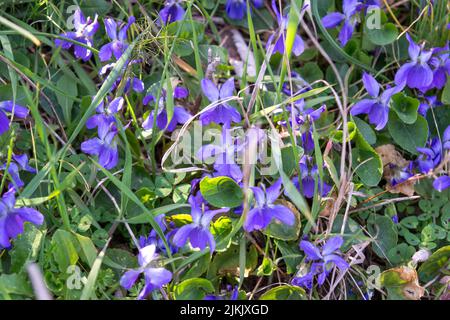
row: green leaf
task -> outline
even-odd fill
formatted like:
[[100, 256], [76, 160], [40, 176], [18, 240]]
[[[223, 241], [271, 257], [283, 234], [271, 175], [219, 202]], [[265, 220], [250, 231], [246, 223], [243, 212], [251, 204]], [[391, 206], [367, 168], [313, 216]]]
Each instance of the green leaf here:
[[70, 265], [74, 265], [78, 262], [79, 258], [73, 236], [70, 232], [60, 229], [58, 229], [54, 234], [52, 238], [51, 242], [54, 247], [53, 254], [54, 258], [56, 261], [61, 272], [65, 273]]
[[40, 230], [31, 223], [26, 223], [24, 227], [24, 232], [15, 240], [14, 245], [10, 252], [11, 260], [11, 268], [12, 272], [17, 273], [23, 270], [27, 262], [35, 261], [37, 257], [42, 243], [44, 232]]
[[2, 274], [0, 277], [0, 294], [6, 299], [10, 298], [10, 294], [21, 295], [32, 297], [33, 295], [32, 289], [29, 283], [25, 274]]
[[353, 219], [350, 216], [345, 219], [343, 214], [338, 214], [334, 220], [331, 232], [337, 234], [341, 232], [343, 222], [346, 222], [343, 235], [344, 241], [343, 247], [340, 249], [343, 251], [350, 249], [352, 245], [355, 245], [364, 241], [370, 241], [369, 237], [365, 236], [363, 228]]
[[272, 275], [273, 271], [274, 271], [278, 268], [277, 267], [272, 260], [266, 257], [264, 257], [262, 263], [258, 268], [256, 272], [256, 275], [259, 276], [268, 276]]
[[[231, 238], [228, 237], [232, 230], [233, 226], [232, 221], [229, 217], [225, 216], [222, 216], [212, 223], [211, 227], [211, 231], [216, 241], [216, 243], [221, 244], [216, 246], [216, 251], [223, 251], [227, 249], [230, 245], [231, 243]], [[225, 239], [229, 239], [226, 242]]]
[[368, 230], [370, 234], [374, 239], [371, 245], [373, 251], [381, 258], [386, 258], [389, 251], [397, 245], [398, 240], [398, 236], [397, 231], [393, 222], [389, 217], [375, 214], [372, 214], [368, 220]]
[[412, 124], [407, 124], [400, 120], [395, 111], [391, 111], [389, 117], [388, 128], [389, 132], [394, 140], [400, 147], [409, 152], [413, 154], [418, 154], [417, 147], [423, 147], [428, 139], [428, 125], [426, 120], [421, 116], [417, 116], [417, 120]]
[[59, 89], [66, 94], [56, 92], [57, 100], [62, 110], [62, 113], [66, 124], [70, 126], [72, 119], [72, 111], [74, 100], [70, 97], [76, 97], [78, 94], [78, 90], [76, 81], [71, 77], [67, 75], [62, 75], [58, 80], [56, 85], [58, 89]]
[[210, 266], [210, 255], [204, 255], [198, 259], [187, 269], [186, 273], [182, 275], [180, 279], [181, 281], [186, 280], [192, 278], [196, 278], [200, 277], [207, 271]]
[[121, 271], [124, 269], [129, 268], [127, 269], [137, 268], [138, 266], [136, 257], [128, 251], [121, 249], [113, 248], [107, 250], [103, 263], [108, 266], [112, 268], [117, 269]]
[[428, 109], [426, 116], [427, 121], [430, 129], [430, 136], [434, 136], [441, 135], [445, 130], [450, 122], [450, 105], [444, 105], [437, 108], [432, 108]]
[[407, 243], [413, 246], [416, 246], [420, 244], [420, 239], [414, 234], [409, 231], [405, 230], [402, 235], [405, 239]]
[[208, 280], [200, 278], [193, 278], [184, 281], [179, 284], [175, 286], [174, 292], [174, 296], [175, 300], [202, 300], [207, 293], [213, 293], [215, 290], [213, 284]]
[[103, 16], [107, 14], [111, 9], [112, 8], [112, 4], [108, 1], [104, 0], [91, 0], [89, 1], [82, 1], [80, 6], [82, 10], [86, 17], [90, 16], [92, 17], [96, 14], [100, 15], [98, 16]]
[[[201, 35], [205, 34], [204, 30], [205, 28], [205, 24], [199, 21], [194, 20], [193, 23], [183, 23], [183, 21], [176, 21], [169, 24], [166, 28], [167, 36], [172, 38], [177, 36], [178, 33], [177, 42], [183, 39], [189, 42], [193, 37], [194, 30], [197, 35], [201, 38]], [[181, 28], [181, 32], [177, 31]], [[198, 39], [199, 41], [202, 39]]]
[[441, 101], [443, 104], [450, 105], [450, 77], [448, 77], [447, 80], [446, 84], [442, 92]]
[[380, 282], [383, 287], [386, 287], [388, 293], [387, 300], [419, 300], [423, 296], [424, 290], [418, 283], [417, 274], [415, 270], [408, 267], [400, 267], [398, 268], [390, 269], [383, 272], [380, 277]]
[[75, 234], [75, 238], [77, 239], [80, 246], [80, 253], [81, 259], [85, 262], [86, 262], [91, 268], [97, 256], [97, 250], [91, 239], [87, 237], [83, 236], [79, 234]]
[[405, 264], [410, 261], [411, 258], [415, 252], [415, 250], [413, 246], [409, 246], [409, 245], [405, 243], [401, 243], [388, 251], [388, 257], [391, 262], [392, 263], [396, 265]]
[[377, 137], [375, 132], [369, 124], [363, 120], [357, 117], [352, 117], [353, 121], [356, 125], [358, 130], [366, 141], [371, 145], [373, 145], [377, 142]]
[[377, 186], [380, 181], [382, 177], [383, 171], [383, 166], [380, 155], [378, 154], [364, 138], [362, 134], [355, 128], [356, 133], [355, 136], [356, 148], [352, 148], [352, 166], [355, 170], [355, 172], [366, 186]]
[[398, 31], [396, 27], [393, 23], [386, 23], [380, 28], [374, 28], [372, 29], [366, 28], [366, 30], [369, 40], [376, 45], [380, 45], [382, 46], [387, 45], [392, 43], [397, 40], [398, 35]]
[[296, 286], [286, 285], [282, 285], [271, 289], [265, 292], [258, 300], [307, 300], [307, 296], [305, 291], [301, 288]]
[[303, 67], [299, 69], [299, 72], [303, 79], [309, 83], [311, 83], [315, 81], [323, 79], [324, 76], [322, 71], [320, 67], [314, 62], [307, 62]]
[[280, 146], [278, 140], [271, 138], [272, 156], [280, 175], [282, 179], [283, 184], [286, 193], [289, 198], [296, 207], [305, 217], [312, 226], [315, 226], [315, 222], [311, 214], [311, 211], [307, 202], [303, 196], [295, 186], [292, 182], [288, 175], [284, 172]]
[[[281, 149], [281, 153], [283, 168], [284, 172], [289, 176], [293, 174], [295, 169], [298, 165], [295, 160], [295, 158], [294, 149], [290, 146], [286, 146]], [[300, 158], [303, 153], [303, 149], [299, 147], [297, 147], [297, 153]]]
[[417, 228], [417, 227], [419, 223], [418, 218], [415, 216], [409, 216], [404, 218], [400, 221], [400, 223], [401, 225], [409, 229], [413, 229]]
[[[358, 131], [357, 127], [354, 122], [349, 121], [347, 126], [348, 130], [347, 141], [352, 141], [355, 137], [356, 136]], [[342, 143], [343, 137], [343, 132], [342, 130], [338, 130], [334, 133], [333, 138], [336, 142]]]
[[200, 190], [205, 200], [214, 206], [220, 208], [225, 207], [232, 208], [237, 207], [242, 204], [244, 197], [243, 191], [235, 181], [228, 177], [222, 176], [220, 177], [211, 178], [207, 177], [203, 178], [200, 183]]
[[426, 283], [432, 280], [439, 274], [440, 270], [442, 270], [449, 265], [450, 259], [450, 245], [445, 246], [439, 249], [430, 256], [428, 260], [423, 263], [418, 270], [420, 280]]
[[287, 268], [287, 272], [290, 274], [297, 272], [297, 267], [301, 262], [303, 256], [301, 254], [298, 243], [297, 241], [293, 241], [289, 242], [280, 240], [275, 240], [275, 242], [282, 255], [279, 259], [283, 259], [285, 263]]
[[418, 114], [417, 112], [420, 104], [418, 100], [413, 98], [409, 97], [402, 93], [396, 93], [392, 98], [392, 109], [396, 112], [398, 116], [404, 123], [408, 124], [412, 124], [416, 122]]

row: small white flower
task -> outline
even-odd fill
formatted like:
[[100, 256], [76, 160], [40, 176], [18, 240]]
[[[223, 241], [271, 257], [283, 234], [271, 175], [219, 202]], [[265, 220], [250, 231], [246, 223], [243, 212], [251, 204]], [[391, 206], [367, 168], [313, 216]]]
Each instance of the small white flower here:
[[418, 251], [413, 255], [412, 260], [415, 263], [427, 261], [430, 256], [431, 252], [425, 249], [422, 249]]

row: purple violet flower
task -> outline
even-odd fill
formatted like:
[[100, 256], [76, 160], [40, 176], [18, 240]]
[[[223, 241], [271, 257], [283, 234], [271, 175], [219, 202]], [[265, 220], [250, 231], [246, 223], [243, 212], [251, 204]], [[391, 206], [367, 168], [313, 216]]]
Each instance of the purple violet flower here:
[[449, 125], [444, 132], [443, 135], [442, 139], [443, 147], [446, 150], [450, 150], [450, 125]]
[[[450, 176], [446, 175], [442, 175], [434, 180], [433, 185], [434, 189], [435, 189], [440, 192], [450, 187]], [[449, 125], [444, 132], [442, 139], [442, 145], [444, 150], [450, 150], [450, 125]]]
[[[152, 244], [156, 245], [157, 252], [161, 252], [165, 254], [167, 253], [166, 250], [167, 250], [163, 240], [158, 235], [155, 229], [152, 229], [147, 237], [143, 236], [140, 237], [139, 242], [140, 247], [145, 247]], [[178, 248], [172, 244], [172, 239], [178, 228], [176, 228], [173, 222], [169, 225], [174, 228], [165, 234], [165, 238], [169, 246], [172, 255], [178, 251]], [[160, 227], [162, 232], [166, 232], [168, 228], [165, 218], [165, 214], [160, 214], [155, 217], [155, 220]]]
[[274, 204], [280, 195], [280, 191], [282, 182], [280, 177], [273, 185], [266, 189], [259, 187], [251, 187], [255, 200], [255, 204], [252, 209], [248, 213], [243, 226], [245, 231], [250, 232], [257, 230], [263, 230], [274, 220], [275, 220], [290, 226], [294, 225], [295, 221], [295, 214], [288, 208], [286, 206]]
[[105, 109], [103, 101], [98, 105], [96, 109], [97, 113], [89, 118], [86, 123], [86, 127], [89, 129], [93, 129], [97, 127], [100, 135], [100, 130], [104, 130], [112, 125], [110, 124], [116, 123], [115, 114], [119, 112], [122, 108], [124, 103], [124, 99], [122, 97], [118, 97], [111, 101]]
[[337, 12], [333, 12], [328, 14], [322, 18], [322, 23], [325, 28], [334, 28], [338, 26], [343, 22], [343, 25], [338, 37], [339, 40], [342, 46], [345, 46], [352, 36], [358, 21], [357, 13], [362, 9], [362, 3], [357, 0], [343, 0], [343, 13]]
[[[143, 81], [136, 77], [130, 76], [126, 77], [126, 82], [123, 88], [124, 94], [128, 94], [132, 88], [135, 93], [140, 93], [144, 91], [144, 85]], [[114, 68], [117, 62], [115, 62], [104, 65], [100, 70], [98, 74], [104, 76], [107, 72], [107, 71]], [[110, 92], [114, 91], [118, 87], [122, 80], [122, 76], [119, 76], [110, 88]], [[136, 64], [140, 62], [140, 60], [131, 60], [130, 62], [126, 62], [122, 70], [121, 71], [123, 75], [128, 65]]]
[[444, 175], [435, 179], [433, 183], [433, 188], [440, 192], [450, 187], [450, 176], [446, 175]]
[[13, 116], [21, 119], [25, 119], [28, 115], [29, 111], [27, 107], [21, 106], [17, 104], [16, 104], [11, 100], [6, 100], [8, 101], [4, 101], [0, 102], [0, 135], [4, 134], [5, 132], [9, 130], [10, 126], [10, 120], [6, 114], [6, 113], [10, 113], [14, 115]]
[[420, 46], [413, 41], [409, 34], [405, 34], [409, 43], [409, 48], [408, 50], [411, 61], [403, 65], [397, 72], [395, 76], [395, 83], [399, 86], [404, 86], [405, 84], [410, 88], [416, 88], [423, 92], [424, 92], [429, 88], [433, 81], [433, 72], [428, 64], [429, 61], [432, 55], [432, 51], [428, 51], [424, 50], [424, 45]]
[[109, 170], [113, 168], [117, 165], [118, 161], [118, 153], [117, 142], [114, 140], [118, 132], [116, 126], [112, 122], [109, 126], [103, 121], [101, 121], [96, 124], [98, 127], [98, 137], [93, 138], [83, 142], [81, 145], [81, 150], [86, 154], [98, 156], [98, 161], [100, 165]]
[[391, 185], [394, 186], [407, 180], [411, 177], [413, 176], [413, 162], [410, 162], [409, 165], [408, 165], [403, 168], [401, 168], [393, 164], [389, 164], [392, 174]]
[[[99, 52], [99, 57], [101, 62], [107, 61], [111, 59], [113, 54], [117, 61], [122, 55], [128, 46], [127, 39], [127, 32], [130, 26], [135, 22], [135, 18], [132, 16], [130, 16], [127, 23], [119, 30], [120, 26], [118, 26], [114, 19], [108, 18], [104, 20], [106, 32], [111, 42], [108, 43], [102, 46]], [[123, 23], [120, 24], [123, 25]]]
[[145, 280], [145, 285], [143, 289], [139, 294], [138, 299], [141, 300], [147, 297], [152, 291], [160, 289], [172, 280], [172, 273], [164, 268], [161, 267], [157, 260], [159, 256], [156, 252], [156, 246], [152, 244], [139, 250], [138, 261], [140, 268], [128, 271], [121, 277], [120, 284], [124, 289], [130, 290], [137, 280], [140, 274], [143, 273]]
[[[237, 20], [242, 20], [245, 16], [247, 12], [247, 9], [246, 0], [227, 0], [226, 5], [226, 12], [228, 16], [232, 19]], [[264, 0], [253, 0], [253, 3], [256, 8], [261, 8], [263, 5]]]
[[[77, 41], [84, 44], [89, 47], [93, 47], [92, 38], [96, 32], [99, 25], [97, 21], [98, 17], [97, 13], [92, 21], [90, 16], [86, 19], [81, 10], [77, 9], [74, 14], [74, 22], [75, 32], [67, 32], [60, 35], [62, 37], [73, 40]], [[70, 49], [73, 45], [75, 57], [84, 61], [87, 61], [91, 58], [92, 54], [91, 50], [87, 49], [87, 48], [62, 39], [55, 39], [55, 45], [62, 48], [66, 50]]]
[[389, 115], [389, 105], [393, 95], [401, 91], [403, 87], [399, 86], [388, 88], [380, 95], [380, 84], [369, 74], [364, 72], [362, 79], [364, 86], [372, 99], [364, 99], [356, 103], [352, 108], [350, 113], [354, 116], [361, 114], [368, 114], [369, 122], [374, 125], [376, 125], [375, 130], [381, 130], [386, 126]]
[[190, 196], [188, 200], [191, 206], [191, 211], [192, 223], [184, 225], [178, 229], [173, 238], [173, 243], [178, 247], [183, 247], [189, 239], [192, 247], [204, 250], [209, 245], [211, 255], [214, 252], [216, 243], [212, 234], [210, 231], [210, 224], [215, 215], [229, 211], [229, 208], [225, 208], [214, 210], [209, 210], [208, 207], [203, 204], [203, 199], [200, 194], [197, 197]]
[[391, 218], [394, 223], [394, 224], [398, 224], [399, 222], [399, 220], [398, 215], [393, 215]]
[[25, 207], [15, 208], [16, 199], [15, 198], [15, 189], [12, 188], [4, 194], [0, 200], [0, 249], [6, 248], [10, 248], [11, 244], [10, 241], [16, 238], [19, 234], [23, 233], [24, 227], [24, 223], [28, 221], [36, 225], [42, 225], [44, 221], [43, 215], [38, 211], [32, 208]]
[[308, 241], [302, 240], [300, 243], [300, 249], [306, 253], [306, 261], [313, 261], [309, 273], [301, 277], [294, 278], [292, 282], [295, 285], [304, 287], [311, 289], [312, 287], [314, 276], [318, 275], [317, 279], [319, 286], [323, 285], [327, 277], [335, 266], [344, 271], [348, 269], [350, 265], [339, 255], [341, 254], [340, 249], [343, 243], [344, 239], [338, 235], [327, 240], [321, 249]]
[[382, 3], [382, 0], [363, 0], [364, 4], [368, 7], [373, 6], [381, 7]]
[[[223, 124], [227, 128], [229, 128], [231, 123], [234, 122], [236, 123], [241, 121], [241, 116], [239, 112], [233, 107], [226, 103], [221, 103], [213, 108], [201, 114], [199, 118], [201, 122], [204, 126], [208, 125], [213, 122], [219, 124]], [[203, 79], [201, 82], [201, 86], [203, 93], [208, 99], [211, 103], [215, 103], [220, 100], [228, 98], [233, 96], [234, 87], [234, 78], [230, 78], [221, 86], [220, 91], [218, 88], [211, 80], [207, 79]]]
[[[275, 13], [277, 17], [277, 21], [280, 29], [282, 33], [277, 40], [273, 49], [273, 53], [278, 52], [284, 56], [285, 50], [285, 41], [287, 34], [287, 26], [289, 19], [288, 15], [282, 16], [279, 10], [277, 5], [276, 0], [272, 0], [272, 8]], [[297, 33], [295, 36], [292, 52], [295, 56], [301, 55], [305, 49], [305, 45], [301, 37]], [[269, 47], [275, 39], [276, 33], [273, 33], [267, 41], [266, 48], [266, 52]]]
[[439, 165], [442, 159], [442, 145], [440, 139], [436, 137], [427, 142], [427, 147], [418, 147], [417, 150], [420, 154], [416, 161], [417, 167], [421, 173], [427, 174], [431, 170], [435, 168], [435, 167]]
[[433, 79], [431, 87], [441, 90], [440, 89], [444, 88], [445, 84], [446, 84], [448, 75], [450, 75], [450, 54], [449, 41], [445, 46], [441, 48], [437, 48], [433, 49], [433, 56], [430, 60], [430, 64], [434, 67], [433, 74]]
[[426, 115], [428, 111], [430, 108], [434, 108], [443, 104], [437, 100], [437, 96], [435, 95], [433, 96], [424, 96], [420, 103], [418, 110], [418, 113], [423, 116], [426, 117]]
[[[32, 173], [36, 173], [35, 169], [29, 166], [28, 162], [28, 158], [26, 154], [22, 154], [24, 155], [13, 155], [12, 158], [13, 161], [11, 161], [8, 168], [8, 172], [11, 177], [13, 181], [13, 183], [12, 187], [16, 188], [20, 188], [24, 186], [24, 182], [21, 179], [19, 173], [20, 170], [26, 171]], [[5, 170], [6, 168], [6, 164], [4, 164], [0, 166], [0, 170]]]
[[[319, 176], [317, 164], [314, 164], [313, 157], [309, 155], [303, 155], [299, 163], [301, 175], [302, 188], [304, 196], [311, 199], [314, 195], [315, 181], [316, 178], [318, 181], [318, 192], [322, 197], [327, 195], [331, 191], [331, 186], [325, 182], [321, 181]], [[297, 176], [292, 179], [293, 184], [300, 190], [299, 179]]]
[[[142, 93], [144, 90], [144, 83], [139, 78], [135, 77], [130, 77], [126, 79], [126, 82], [123, 88], [123, 91], [126, 95], [132, 90], [137, 93]], [[111, 87], [110, 91], [112, 91], [117, 88], [117, 87], [120, 83], [122, 81], [122, 77], [119, 77]]]
[[[298, 126], [306, 124], [310, 124], [315, 121], [319, 119], [321, 115], [325, 110], [326, 106], [324, 105], [317, 109], [310, 108], [305, 110], [305, 103], [304, 99], [300, 99], [294, 103], [294, 107], [288, 106], [287, 110], [291, 112], [290, 119], [290, 123], [292, 127], [294, 127], [293, 122]], [[302, 146], [305, 152], [308, 153], [312, 152], [314, 149], [314, 143], [312, 133], [312, 126], [309, 126], [302, 134]], [[286, 125], [286, 121], [280, 121], [280, 124]]]
[[164, 7], [159, 13], [160, 21], [165, 25], [184, 19], [185, 11], [183, 8], [180, 3], [183, 1], [179, 0], [167, 0], [165, 3]]
[[[185, 123], [193, 116], [181, 106], [175, 106], [173, 111], [173, 115], [171, 120], [168, 124], [167, 112], [165, 107], [166, 103], [166, 92], [163, 88], [158, 106], [156, 122], [157, 125], [160, 130], [165, 130], [168, 132], [174, 131], [177, 125]], [[173, 99], [183, 99], [187, 97], [189, 93], [187, 89], [182, 87], [175, 87], [173, 94]], [[153, 128], [155, 110], [153, 110], [144, 122], [142, 126], [145, 130], [149, 130]], [[155, 101], [155, 97], [152, 95], [146, 95], [143, 100], [143, 104], [146, 105], [151, 101]]]
[[[213, 165], [214, 171], [213, 176], [217, 177], [220, 176], [226, 176], [231, 178], [237, 182], [242, 182], [243, 174], [239, 165], [237, 164], [235, 159], [239, 153], [244, 149], [244, 145], [239, 144], [239, 140], [232, 137], [229, 130], [227, 128], [223, 128], [221, 138], [219, 144], [210, 144], [202, 146], [197, 152], [196, 157], [204, 161], [209, 158], [215, 157], [214, 166]], [[253, 129], [252, 133], [254, 134], [253, 138], [257, 139], [258, 133]]]
[[[227, 285], [226, 291], [226, 295], [206, 295], [203, 300], [238, 300], [239, 292], [238, 286], [237, 285], [233, 287], [231, 285]], [[230, 294], [230, 297], [228, 298], [227, 299], [227, 295]]]

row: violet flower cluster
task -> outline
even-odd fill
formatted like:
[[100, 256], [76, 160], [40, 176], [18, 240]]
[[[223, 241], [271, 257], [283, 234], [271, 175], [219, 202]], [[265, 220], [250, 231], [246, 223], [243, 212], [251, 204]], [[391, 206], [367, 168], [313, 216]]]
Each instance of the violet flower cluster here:
[[[442, 141], [437, 137], [433, 138], [428, 142], [426, 147], [420, 148], [416, 148], [420, 155], [416, 161], [416, 167], [420, 173], [427, 174], [438, 167], [444, 160], [446, 156], [446, 151], [450, 150], [450, 124], [444, 132], [442, 136]], [[441, 175], [434, 180], [433, 185], [434, 189], [440, 192], [450, 187], [450, 176], [446, 173]], [[436, 174], [440, 174], [437, 171]]]
[[371, 97], [372, 98], [361, 100], [354, 105], [351, 110], [351, 115], [355, 116], [361, 114], [367, 114], [370, 123], [376, 126], [375, 129], [380, 130], [384, 128], [388, 122], [391, 98], [395, 94], [399, 92], [403, 89], [403, 86], [396, 86], [391, 88], [387, 88], [384, 92], [380, 94], [380, 84], [369, 74], [364, 72], [362, 79], [365, 88]]
[[[191, 117], [191, 114], [182, 107], [180, 106], [175, 106], [173, 110], [173, 114], [171, 119], [168, 123], [168, 117], [166, 107], [167, 92], [163, 89], [157, 106], [156, 117], [156, 124], [159, 129], [164, 131], [170, 132], [174, 131], [177, 125], [186, 123]], [[189, 91], [183, 87], [179, 86], [174, 89], [173, 94], [173, 99], [184, 99], [188, 97]], [[153, 128], [155, 113], [153, 110], [142, 125], [145, 130], [149, 130]], [[146, 95], [143, 100], [143, 104], [146, 105], [151, 102], [155, 102], [156, 98], [152, 95]]]
[[[318, 192], [322, 197], [327, 195], [331, 191], [331, 186], [324, 181], [320, 179], [318, 168], [314, 161], [313, 157], [306, 154], [301, 157], [299, 165], [300, 169], [300, 177], [294, 177], [292, 180], [293, 184], [298, 188], [296, 189], [302, 190], [303, 194], [306, 198], [313, 198], [316, 184], [317, 180], [317, 188]], [[301, 179], [301, 189], [300, 186], [300, 181]]]
[[[325, 110], [325, 106], [322, 106], [317, 109], [310, 108], [306, 109], [304, 100], [300, 99], [291, 106], [287, 107], [287, 109], [291, 114], [289, 120], [292, 127], [299, 126], [303, 129], [301, 135], [302, 140], [301, 141], [303, 149], [305, 153], [300, 159], [299, 164], [300, 177], [294, 177], [292, 180], [293, 183], [306, 198], [312, 198], [314, 194], [316, 179], [318, 186], [318, 191], [321, 196], [326, 196], [330, 191], [332, 187], [320, 179], [318, 166], [314, 162], [314, 158], [311, 156], [315, 148], [313, 136], [313, 122], [317, 121]], [[286, 124], [285, 121], [281, 121], [282, 126]]]
[[[247, 1], [245, 0], [227, 0], [225, 9], [227, 14], [231, 19], [238, 20], [242, 20], [245, 16], [247, 12]], [[264, 0], [253, 0], [252, 2], [255, 8], [261, 8], [264, 4]]]
[[201, 147], [195, 156], [203, 161], [214, 156], [215, 159], [213, 167], [214, 171], [212, 175], [215, 177], [220, 176], [226, 176], [231, 178], [238, 183], [242, 182], [243, 174], [240, 167], [237, 163], [236, 158], [244, 148], [245, 144], [239, 144], [239, 140], [232, 137], [230, 132], [225, 125], [222, 131], [219, 144], [208, 144]]
[[250, 232], [257, 230], [264, 230], [271, 222], [275, 220], [290, 226], [294, 225], [295, 221], [295, 215], [289, 208], [283, 205], [274, 203], [280, 197], [282, 182], [280, 177], [273, 185], [267, 188], [263, 185], [260, 187], [251, 187], [255, 200], [255, 204], [252, 209], [248, 212], [243, 226], [245, 231]]
[[144, 274], [145, 285], [139, 294], [137, 299], [141, 300], [145, 298], [155, 290], [158, 290], [171, 281], [172, 277], [172, 273], [159, 265], [158, 260], [159, 256], [156, 252], [156, 244], [151, 244], [145, 247], [144, 247], [139, 250], [138, 258], [139, 268], [135, 270], [129, 270], [123, 275], [120, 281], [120, 285], [129, 291], [133, 287], [141, 274]]
[[335, 267], [342, 271], [346, 271], [349, 267], [349, 265], [341, 256], [340, 248], [342, 247], [344, 241], [341, 236], [334, 236], [326, 241], [326, 242], [321, 248], [308, 241], [302, 240], [300, 243], [300, 249], [306, 254], [306, 262], [311, 261], [312, 263], [309, 272], [305, 275], [299, 277], [295, 277], [292, 281], [292, 284], [310, 289], [312, 289], [315, 277], [317, 276], [317, 282], [319, 286], [323, 285], [327, 277]]
[[[0, 201], [0, 249], [11, 247], [11, 240], [16, 238], [19, 234], [23, 233], [24, 223], [28, 221], [36, 225], [41, 225], [44, 220], [43, 214], [32, 208], [25, 207], [15, 208], [16, 201], [15, 194], [17, 190], [25, 185], [19, 174], [20, 171], [25, 171], [36, 174], [36, 170], [29, 165], [28, 156], [25, 154], [19, 155], [13, 154], [9, 164], [5, 163], [0, 165], [0, 170], [7, 171], [12, 180], [9, 184], [9, 190], [4, 193]], [[27, 107], [16, 104], [10, 100], [0, 102], [0, 135], [6, 133], [10, 128], [10, 123], [14, 118], [25, 119], [28, 115], [29, 111]], [[10, 120], [7, 114], [12, 115]]]
[[192, 223], [184, 225], [177, 230], [173, 238], [173, 242], [176, 246], [181, 248], [186, 244], [188, 240], [193, 248], [197, 248], [203, 251], [208, 245], [211, 254], [214, 252], [216, 244], [215, 240], [210, 230], [210, 224], [213, 218], [218, 214], [227, 212], [230, 208], [225, 208], [213, 210], [209, 210], [202, 197], [201, 194], [194, 196], [190, 196], [188, 201], [191, 206], [191, 211]]
[[208, 125], [212, 123], [221, 124], [226, 128], [230, 127], [232, 123], [237, 123], [241, 121], [241, 115], [235, 108], [225, 102], [221, 103], [217, 104], [221, 100], [224, 100], [232, 96], [235, 88], [234, 83], [234, 78], [230, 78], [219, 89], [210, 79], [202, 79], [201, 84], [202, 92], [208, 99], [211, 104], [215, 104], [217, 105], [206, 111], [201, 114], [199, 119], [204, 126]]
[[444, 132], [442, 136], [442, 140], [438, 137], [431, 138], [427, 143], [425, 147], [418, 147], [416, 151], [420, 154], [415, 161], [411, 161], [406, 167], [401, 168], [391, 165], [391, 169], [393, 176], [390, 183], [394, 186], [407, 180], [413, 176], [415, 172], [426, 175], [430, 174], [436, 177], [433, 183], [433, 188], [440, 192], [450, 187], [450, 178], [448, 174], [439, 172], [438, 167], [444, 162], [446, 155], [446, 151], [450, 150], [450, 124]]
[[417, 89], [421, 92], [426, 92], [432, 89], [442, 89], [450, 72], [450, 63], [448, 50], [449, 46], [448, 40], [445, 47], [441, 48], [436, 48], [429, 50], [425, 50], [425, 42], [420, 45], [416, 44], [409, 34], [405, 34], [409, 43], [408, 54], [409, 52], [410, 61], [401, 66], [395, 76], [395, 82], [397, 86], [407, 86], [412, 89]]
[[29, 111], [27, 107], [22, 106], [15, 103], [11, 100], [9, 100], [0, 102], [0, 136], [6, 132], [10, 129], [10, 120], [7, 114], [11, 114], [12, 117], [11, 120], [15, 118], [24, 119], [28, 116]]
[[152, 244], [156, 245], [156, 249], [157, 253], [160, 252], [167, 255], [167, 249], [163, 241], [166, 240], [169, 247], [170, 253], [173, 254], [177, 252], [178, 248], [174, 245], [172, 240], [174, 235], [178, 229], [172, 221], [169, 225], [166, 223], [165, 214], [161, 214], [157, 216], [156, 215], [155, 220], [164, 234], [164, 239], [160, 238], [155, 229], [152, 229], [147, 237], [143, 236], [139, 237], [139, 243], [140, 247], [144, 247]]
[[10, 248], [11, 244], [11, 240], [15, 238], [24, 231], [24, 223], [29, 222], [38, 226], [43, 224], [44, 218], [42, 214], [35, 209], [27, 207], [15, 207], [16, 203], [15, 193], [16, 189], [12, 188], [3, 194], [0, 200], [0, 249]]
[[333, 28], [343, 25], [339, 33], [338, 38], [342, 46], [345, 46], [352, 37], [356, 27], [359, 22], [359, 13], [365, 8], [369, 6], [379, 6], [379, 1], [371, 1], [365, 4], [358, 0], [343, 0], [342, 12], [332, 12], [328, 14], [322, 18], [322, 23], [325, 28]]
[[29, 164], [28, 157], [26, 154], [18, 155], [12, 154], [12, 160], [9, 164], [9, 166], [5, 163], [0, 166], [0, 170], [7, 170], [12, 180], [12, 184], [10, 184], [10, 188], [14, 188], [17, 189], [23, 187], [25, 182], [20, 178], [19, 171], [26, 171], [32, 173], [36, 173], [36, 169], [32, 168]]
[[182, 20], [185, 14], [185, 11], [181, 4], [182, 0], [167, 0], [164, 5], [163, 10], [162, 8], [159, 12], [160, 23], [164, 24], [162, 25], [167, 25], [176, 21]]
[[111, 60], [113, 54], [117, 61], [122, 55], [128, 47], [127, 38], [127, 32], [131, 25], [135, 22], [135, 17], [131, 16], [126, 24], [122, 22], [118, 23], [112, 18], [108, 18], [104, 20], [106, 32], [111, 42], [106, 44], [101, 47], [99, 53], [99, 57], [102, 62]]
[[[283, 16], [280, 12], [276, 0], [272, 0], [272, 8], [276, 15], [278, 24], [281, 31], [281, 35], [275, 40], [277, 33], [272, 34], [269, 38], [266, 45], [266, 52], [270, 46], [276, 40], [273, 51], [273, 54], [277, 52], [284, 55], [285, 51], [285, 42], [287, 35], [287, 26], [289, 19], [288, 15]], [[292, 48], [292, 52], [295, 56], [299, 56], [303, 53], [305, 49], [305, 45], [302, 38], [296, 33], [294, 40], [293, 46]]]
[[89, 118], [86, 123], [86, 127], [89, 129], [97, 128], [98, 137], [93, 138], [86, 141], [81, 144], [81, 150], [86, 154], [97, 156], [99, 164], [106, 169], [112, 169], [118, 164], [118, 151], [116, 137], [118, 130], [116, 124], [116, 120], [114, 115], [118, 113], [122, 109], [124, 101], [123, 98], [119, 97], [111, 101], [106, 108], [102, 102], [97, 108], [97, 114]]
[[[66, 50], [71, 49], [69, 48], [74, 47], [74, 54], [77, 59], [81, 59], [84, 61], [89, 61], [92, 55], [92, 51], [88, 47], [92, 47], [93, 43], [92, 39], [94, 35], [97, 31], [99, 26], [98, 21], [98, 15], [96, 14], [93, 20], [90, 16], [86, 19], [81, 10], [77, 9], [74, 14], [74, 23], [75, 31], [66, 32], [60, 35], [61, 39], [56, 39], [55, 44], [56, 46]], [[84, 46], [72, 42], [75, 41], [83, 44]]]

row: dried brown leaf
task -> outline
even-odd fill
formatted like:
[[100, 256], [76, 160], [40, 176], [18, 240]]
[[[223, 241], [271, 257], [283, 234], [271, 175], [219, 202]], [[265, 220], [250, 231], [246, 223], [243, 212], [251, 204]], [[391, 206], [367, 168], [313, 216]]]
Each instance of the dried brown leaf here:
[[415, 192], [414, 187], [415, 181], [407, 181], [392, 187], [391, 182], [395, 174], [395, 170], [399, 168], [403, 168], [409, 165], [410, 161], [404, 159], [400, 152], [396, 150], [394, 145], [390, 144], [386, 144], [378, 147], [375, 150], [380, 156], [384, 167], [383, 174], [384, 179], [388, 182], [386, 187], [390, 193], [400, 193], [404, 194], [408, 196], [413, 196]]

